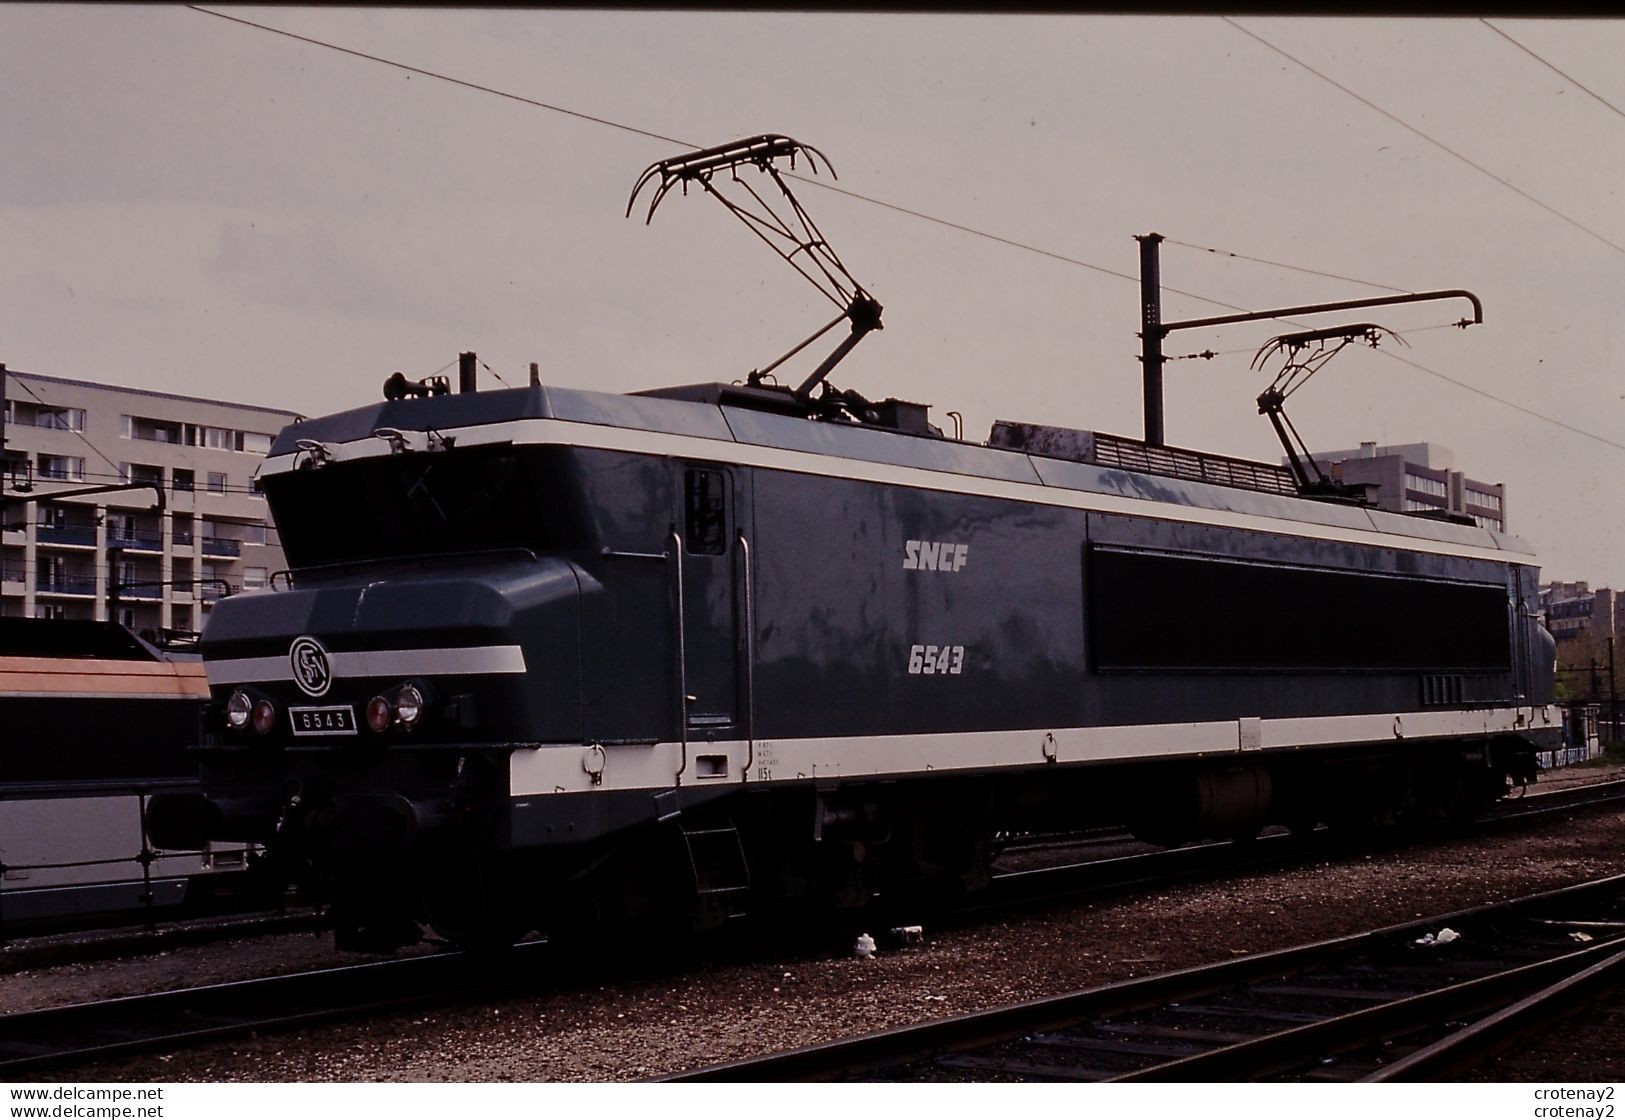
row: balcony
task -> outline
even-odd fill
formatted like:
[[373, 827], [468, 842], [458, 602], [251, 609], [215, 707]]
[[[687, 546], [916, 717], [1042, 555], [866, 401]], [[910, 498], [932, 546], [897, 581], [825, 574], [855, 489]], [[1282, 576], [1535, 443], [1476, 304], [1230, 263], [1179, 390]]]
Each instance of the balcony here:
[[107, 543], [109, 547], [121, 547], [132, 551], [162, 552], [162, 538], [158, 535], [152, 535], [135, 532], [126, 533], [125, 531], [116, 529], [109, 532]]
[[204, 556], [230, 557], [234, 558], [241, 556], [241, 542], [237, 540], [206, 536], [201, 538], [201, 548]]
[[73, 577], [59, 577], [55, 578], [42, 579], [37, 583], [36, 594], [47, 595], [80, 596], [93, 597], [97, 594], [95, 578]]
[[163, 596], [162, 586], [154, 585], [145, 585], [138, 583], [122, 586], [118, 591], [118, 597], [122, 600], [160, 600]]
[[40, 524], [37, 529], [37, 538], [39, 543], [45, 544], [94, 547], [96, 543], [96, 526], [63, 525], [59, 526]]

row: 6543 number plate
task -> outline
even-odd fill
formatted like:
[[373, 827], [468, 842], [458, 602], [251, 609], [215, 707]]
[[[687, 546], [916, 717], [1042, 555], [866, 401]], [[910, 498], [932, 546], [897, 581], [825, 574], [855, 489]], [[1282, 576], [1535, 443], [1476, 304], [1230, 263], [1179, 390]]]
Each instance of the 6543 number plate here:
[[358, 733], [354, 709], [348, 705], [316, 706], [290, 707], [289, 712], [292, 730], [295, 736], [353, 735]]

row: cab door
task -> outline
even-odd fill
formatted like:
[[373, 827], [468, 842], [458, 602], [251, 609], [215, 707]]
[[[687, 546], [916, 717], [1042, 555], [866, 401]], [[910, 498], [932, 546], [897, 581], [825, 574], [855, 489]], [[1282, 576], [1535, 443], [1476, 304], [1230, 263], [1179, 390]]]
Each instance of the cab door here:
[[677, 491], [677, 532], [682, 544], [677, 556], [679, 624], [681, 629], [680, 671], [687, 698], [685, 706], [688, 738], [734, 739], [740, 732], [740, 645], [741, 639], [740, 512], [749, 508], [741, 491], [748, 476], [737, 469], [714, 464], [685, 464]]

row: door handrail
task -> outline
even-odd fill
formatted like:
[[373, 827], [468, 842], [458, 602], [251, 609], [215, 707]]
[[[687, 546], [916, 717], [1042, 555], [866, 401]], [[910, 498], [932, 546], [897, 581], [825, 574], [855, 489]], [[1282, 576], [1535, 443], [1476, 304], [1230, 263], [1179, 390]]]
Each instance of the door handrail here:
[[681, 763], [674, 776], [675, 784], [680, 785], [688, 761], [688, 699], [686, 665], [686, 619], [683, 572], [683, 541], [674, 526], [670, 534], [676, 593], [676, 639], [679, 715], [678, 723], [681, 746]]
[[742, 531], [737, 536], [743, 571], [744, 624], [745, 630], [745, 708], [747, 755], [742, 777], [747, 781], [754, 761], [755, 717], [755, 689], [754, 685], [755, 641], [753, 579], [753, 572], [749, 542]]

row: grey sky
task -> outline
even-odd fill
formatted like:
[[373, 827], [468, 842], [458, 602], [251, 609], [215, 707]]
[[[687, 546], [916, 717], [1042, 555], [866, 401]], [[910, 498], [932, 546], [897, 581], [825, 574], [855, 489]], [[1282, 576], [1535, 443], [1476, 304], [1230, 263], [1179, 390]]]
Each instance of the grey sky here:
[[[648, 228], [622, 211], [641, 168], [681, 148], [171, 7], [1, 6], [0, 360], [17, 369], [324, 412], [373, 400], [390, 371], [427, 375], [471, 348], [512, 384], [537, 360], [549, 383], [615, 391], [742, 376], [828, 321], [830, 306], [707, 198], [670, 198]], [[1135, 234], [1145, 232], [1408, 289], [1469, 287], [1485, 300], [1484, 327], [1418, 332], [1394, 352], [1453, 378], [1624, 445], [1625, 252], [1562, 221], [1216, 18], [231, 8], [230, 14], [701, 145], [774, 130], [825, 150], [847, 189], [1127, 274], [1136, 272]], [[999, 417], [1141, 434], [1136, 285], [810, 187], [798, 192], [852, 272], [885, 306], [886, 330], [866, 340], [832, 378], [840, 385], [961, 410], [975, 439]], [[1625, 247], [1625, 119], [1473, 19], [1243, 18], [1235, 21], [1617, 245]], [[1540, 549], [1547, 575], [1625, 587], [1625, 536], [1618, 491], [1625, 450], [1552, 426], [1374, 353], [1346, 351], [1291, 400], [1290, 415], [1314, 447], [1429, 440], [1452, 448], [1469, 476], [1508, 483], [1511, 525]], [[1269, 379], [1248, 369], [1249, 352], [1284, 327], [1256, 325], [1171, 337], [1169, 353], [1247, 349], [1212, 361], [1168, 365], [1169, 442], [1270, 459], [1279, 451], [1253, 400]], [[1367, 297], [1376, 289], [1166, 246], [1164, 284], [1248, 308]], [[1625, 108], [1625, 22], [1508, 20], [1496, 25], [1618, 107]], [[1457, 319], [1460, 305], [1422, 305], [1368, 316], [1401, 331]], [[1222, 313], [1217, 305], [1167, 295], [1168, 319]]]

